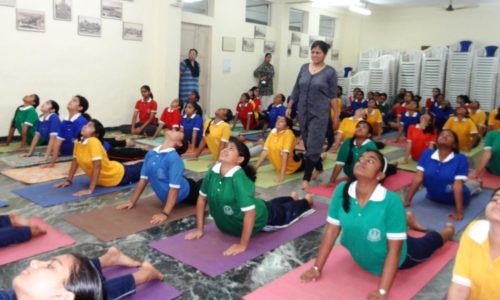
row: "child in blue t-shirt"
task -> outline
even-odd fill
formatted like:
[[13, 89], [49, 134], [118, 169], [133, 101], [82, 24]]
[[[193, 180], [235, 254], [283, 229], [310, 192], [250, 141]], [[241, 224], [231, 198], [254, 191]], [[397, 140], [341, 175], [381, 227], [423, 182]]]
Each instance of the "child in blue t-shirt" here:
[[401, 136], [406, 136], [410, 125], [415, 125], [419, 123], [421, 115], [419, 111], [419, 106], [417, 100], [413, 98], [407, 102], [406, 107], [406, 112], [402, 113], [400, 117], [400, 124], [399, 124], [397, 137], [395, 141], [399, 143]]
[[201, 141], [203, 137], [203, 132], [202, 134], [203, 126], [203, 120], [200, 112], [201, 108], [195, 103], [189, 102], [184, 106], [184, 111], [185, 115], [182, 117], [181, 124], [181, 131], [184, 132], [184, 136], [187, 141], [192, 152], [197, 148]]
[[165, 139], [163, 144], [149, 151], [146, 156], [141, 171], [141, 178], [129, 203], [119, 205], [116, 209], [131, 209], [135, 206], [148, 183], [150, 183], [152, 188], [159, 200], [164, 206], [161, 212], [153, 215], [150, 222], [153, 224], [160, 224], [166, 221], [177, 203], [195, 204], [199, 193], [199, 185], [193, 180], [183, 176], [184, 170], [184, 164], [181, 156], [187, 149], [187, 144], [183, 132], [168, 130], [165, 134]]
[[272, 129], [275, 127], [278, 117], [283, 116], [284, 118], [286, 111], [286, 106], [284, 106], [285, 98], [284, 94], [276, 94], [273, 99], [273, 103], [269, 105], [267, 109], [262, 113], [262, 119], [264, 123], [261, 134], [261, 138], [264, 138], [265, 133], [269, 127]]

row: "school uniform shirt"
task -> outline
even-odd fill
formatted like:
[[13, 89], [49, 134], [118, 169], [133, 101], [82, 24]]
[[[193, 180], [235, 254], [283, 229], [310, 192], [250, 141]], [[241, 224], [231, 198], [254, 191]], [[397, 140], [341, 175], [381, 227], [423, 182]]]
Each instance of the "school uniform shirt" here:
[[41, 138], [43, 142], [48, 142], [51, 136], [57, 136], [59, 132], [61, 124], [61, 122], [58, 115], [54, 113], [52, 113], [44, 117], [45, 116], [40, 117], [36, 126], [36, 132], [39, 133]]
[[486, 167], [488, 171], [496, 175], [500, 175], [500, 130], [497, 130], [488, 132], [485, 138], [484, 145], [484, 149], [491, 149], [492, 153], [491, 157]]
[[387, 102], [383, 102], [385, 103], [377, 103], [377, 107], [380, 111], [382, 115], [384, 115], [389, 112], [390, 108]]
[[[255, 108], [255, 104], [252, 102], [249, 102], [245, 103], [239, 103], [236, 108], [236, 111], [241, 122], [243, 126], [246, 130], [251, 130], [255, 128], [258, 124], [258, 122], [255, 117], [254, 114]], [[248, 118], [250, 118], [250, 123], [249, 128], [245, 128], [247, 127]]]
[[402, 103], [398, 106], [396, 106], [392, 109], [393, 113], [399, 117], [401, 117], [405, 112], [406, 114], [406, 103]]
[[[417, 170], [423, 171], [423, 184], [427, 190], [427, 198], [432, 201], [453, 205], [455, 203], [453, 189], [453, 184], [455, 180], [461, 180], [466, 181], [468, 174], [468, 161], [465, 155], [458, 153], [451, 153], [442, 161], [439, 160], [438, 150], [427, 149], [422, 154], [417, 165]], [[466, 185], [463, 185], [463, 191], [464, 195], [463, 199], [465, 205], [470, 201], [470, 192]]]
[[[341, 109], [342, 105], [342, 100], [341, 98], [337, 98], [334, 100], [336, 103], [338, 108]], [[330, 117], [332, 120], [332, 121], [334, 120], [334, 116], [335, 112], [334, 109], [331, 108], [330, 111]], [[340, 111], [339, 114], [340, 116]]]
[[479, 109], [474, 113], [469, 110], [469, 116], [472, 121], [478, 126], [483, 125], [481, 126], [486, 126], [486, 121], [487, 117], [485, 112], [483, 110]]
[[342, 134], [343, 139], [345, 139], [353, 137], [355, 132], [356, 127], [358, 123], [358, 122], [362, 120], [362, 118], [356, 119], [354, 117], [350, 117], [348, 118], [344, 118], [341, 122], [339, 126], [338, 132], [341, 132]]
[[418, 161], [420, 159], [421, 155], [425, 150], [429, 148], [429, 145], [433, 142], [435, 143], [437, 139], [437, 130], [434, 130], [434, 133], [430, 134], [424, 132], [424, 129], [420, 127], [420, 123], [415, 125], [410, 125], [408, 130], [407, 137], [407, 141], [412, 143], [410, 151], [411, 156], [414, 161]]
[[[194, 114], [190, 117], [184, 115], [181, 121], [181, 127], [184, 131], [184, 136], [187, 140], [188, 142], [192, 144], [199, 145], [200, 142], [203, 137], [203, 135], [201, 131], [203, 128], [203, 120], [201, 116], [197, 114]], [[198, 131], [196, 141], [192, 141], [192, 137], [193, 131]]]
[[[152, 112], [156, 114], [157, 110], [157, 102], [150, 98], [147, 100], [141, 99], [137, 100], [136, 104], [135, 105], [135, 109], [138, 113], [139, 121], [141, 124], [145, 124], [148, 120]], [[150, 123], [150, 124], [155, 125], [157, 124], [157, 119], [153, 118]]]
[[189, 183], [183, 175], [184, 173], [184, 164], [182, 159], [174, 148], [161, 149], [161, 145], [147, 152], [141, 171], [141, 179], [145, 179], [148, 180], [156, 195], [163, 204], [165, 204], [167, 200], [168, 194], [171, 188], [180, 190], [175, 203], [179, 203], [186, 199], [190, 192]]
[[479, 220], [471, 223], [467, 228], [461, 238], [453, 272], [452, 282], [470, 288], [469, 300], [496, 299], [500, 299], [500, 291], [499, 287], [500, 279], [500, 259], [492, 260], [489, 252], [490, 246], [488, 236], [490, 228], [490, 222], [486, 220]]
[[264, 150], [267, 150], [268, 159], [274, 167], [277, 172], [281, 173], [282, 163], [282, 157], [284, 154], [288, 154], [287, 160], [286, 175], [292, 174], [296, 172], [301, 165], [301, 161], [294, 161], [294, 150], [296, 143], [296, 139], [291, 129], [287, 129], [280, 132], [275, 128], [270, 132], [267, 138], [264, 145]]
[[26, 140], [28, 144], [30, 144], [35, 134], [35, 128], [37, 124], [38, 120], [38, 115], [35, 108], [30, 105], [28, 106], [22, 106], [18, 107], [15, 113], [14, 118], [14, 123], [15, 127], [21, 135], [23, 130], [24, 125], [28, 125], [29, 127], [27, 134], [27, 138]]
[[378, 135], [380, 130], [380, 129], [377, 124], [381, 124], [383, 122], [381, 113], [378, 108], [374, 108], [371, 112], [368, 112], [368, 110], [365, 111], [367, 115], [367, 117], [366, 121], [372, 126], [375, 131], [375, 135]]
[[475, 124], [471, 119], [467, 118], [460, 120], [456, 117], [450, 117], [442, 129], [448, 129], [456, 133], [458, 138], [459, 146], [460, 151], [469, 151], [472, 146], [473, 140], [470, 134], [477, 134], [478, 130]]
[[269, 128], [274, 128], [276, 124], [278, 117], [283, 116], [285, 116], [286, 111], [286, 107], [282, 104], [277, 104], [279, 105], [271, 105], [268, 110], [269, 126]]
[[[366, 139], [359, 147], [354, 143], [351, 148], [351, 145], [353, 138], [349, 138], [343, 142], [341, 146], [337, 157], [336, 164], [337, 165], [343, 166], [343, 170], [346, 175], [353, 178], [353, 169], [355, 164], [358, 160], [361, 155], [367, 150], [378, 150], [376, 145], [372, 140]], [[352, 161], [348, 164], [347, 162], [349, 155], [350, 150], [352, 153]]]
[[70, 119], [67, 117], [61, 122], [59, 131], [57, 135], [57, 139], [62, 141], [60, 152], [61, 155], [72, 155], [74, 151], [74, 141], [77, 137], [83, 127], [88, 123], [87, 119], [80, 114], [76, 114]]
[[180, 129], [181, 117], [180, 109], [172, 109], [168, 107], [163, 110], [159, 123], [161, 124], [165, 124], [166, 129]]
[[15, 290], [0, 290], [0, 300], [17, 300], [17, 297], [14, 291]]
[[237, 237], [242, 236], [244, 213], [255, 209], [255, 224], [252, 232], [252, 236], [261, 230], [268, 223], [268, 210], [263, 200], [254, 197], [255, 185], [246, 175], [241, 166], [236, 166], [230, 170], [223, 176], [220, 175], [221, 164], [217, 163], [208, 171], [203, 180], [200, 190], [200, 195], [207, 198], [210, 214], [213, 218], [217, 227], [223, 232]]
[[493, 130], [499, 130], [500, 128], [500, 120], [496, 120], [497, 112], [498, 114], [498, 109], [495, 109], [490, 112], [488, 120], [488, 125], [493, 127]]
[[329, 207], [328, 213], [327, 222], [342, 228], [341, 243], [350, 253], [352, 257], [361, 268], [376, 275], [381, 275], [388, 251], [388, 240], [402, 240], [403, 244], [401, 248], [401, 253], [398, 265], [400, 267], [405, 260], [407, 255], [407, 233], [406, 214], [401, 200], [397, 193], [388, 190], [380, 184], [378, 185], [364, 206], [360, 207], [356, 198], [356, 192], [357, 180], [349, 186], [348, 191], [350, 208], [347, 214], [343, 207], [343, 189], [346, 183], [344, 182], [340, 183], [336, 189]]
[[448, 119], [453, 116], [454, 111], [450, 108], [446, 109], [441, 106], [435, 106], [433, 107], [432, 108], [432, 112], [435, 116], [435, 127], [439, 130], [441, 130]]
[[74, 156], [79, 166], [87, 176], [92, 177], [93, 163], [94, 161], [101, 160], [101, 170], [96, 185], [108, 187], [117, 186], [123, 178], [125, 171], [124, 166], [118, 162], [109, 160], [105, 149], [99, 139], [91, 137], [82, 141], [75, 141], [74, 152]]
[[360, 102], [357, 101], [359, 100], [353, 100], [351, 104], [351, 105], [353, 112], [360, 108], [367, 108], [368, 104], [368, 100], [366, 99], [364, 99]]
[[408, 111], [401, 115], [400, 120], [400, 124], [404, 125], [403, 126], [403, 131], [406, 135], [407, 134], [408, 128], [411, 125], [415, 125], [419, 123], [421, 114], [419, 112], [415, 112], [412, 114]]
[[[214, 120], [208, 119], [210, 120], [206, 120], [203, 129], [203, 135], [208, 147], [214, 159], [217, 159], [219, 151], [219, 146], [221, 142], [228, 142], [231, 134], [231, 130], [230, 125], [222, 120], [214, 124]], [[211, 132], [207, 135], [206, 132], [208, 127], [210, 127], [209, 131]]]

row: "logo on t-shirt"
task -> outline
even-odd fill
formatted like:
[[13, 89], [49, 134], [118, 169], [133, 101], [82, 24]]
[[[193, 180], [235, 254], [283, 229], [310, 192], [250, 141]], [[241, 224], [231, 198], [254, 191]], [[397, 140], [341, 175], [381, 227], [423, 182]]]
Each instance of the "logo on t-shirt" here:
[[231, 207], [226, 205], [225, 207], [224, 205], [224, 214], [229, 215], [233, 215], [234, 213]]
[[381, 240], [381, 231], [379, 229], [375, 228], [371, 228], [368, 233], [367, 239], [372, 242], [377, 242]]

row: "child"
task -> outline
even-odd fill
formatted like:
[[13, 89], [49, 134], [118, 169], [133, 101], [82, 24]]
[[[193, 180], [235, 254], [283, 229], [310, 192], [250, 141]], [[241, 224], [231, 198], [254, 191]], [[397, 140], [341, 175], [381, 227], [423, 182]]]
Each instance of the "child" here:
[[32, 156], [38, 143], [41, 141], [41, 143], [47, 145], [43, 159], [43, 161], [47, 160], [52, 152], [57, 139], [58, 134], [60, 129], [61, 122], [59, 118], [59, 106], [57, 102], [53, 100], [48, 100], [41, 106], [41, 110], [42, 114], [39, 119], [36, 128], [36, 132], [31, 144], [30, 148], [28, 153], [22, 155], [22, 157], [28, 157]]
[[198, 91], [197, 90], [193, 90], [188, 96], [187, 100], [189, 101], [183, 105], [182, 110], [182, 115], [186, 114], [185, 113], [185, 108], [187, 103], [188, 103], [197, 104], [199, 108], [198, 113], [203, 119], [203, 108], [200, 101], [200, 96]]
[[358, 122], [366, 118], [366, 114], [363, 108], [358, 108], [355, 112], [353, 117], [345, 118], [342, 121], [335, 137], [335, 143], [333, 147], [333, 152], [336, 153], [342, 141], [353, 136], [355, 132]]
[[352, 110], [354, 113], [357, 109], [362, 108], [367, 108], [368, 102], [365, 98], [364, 100], [364, 93], [362, 90], [358, 90], [354, 95], [354, 99], [351, 104]]
[[443, 95], [438, 95], [438, 97], [437, 97], [439, 105], [432, 108], [432, 113], [434, 114], [435, 118], [435, 126], [439, 132], [442, 130], [444, 125], [449, 118], [449, 117], [453, 115], [453, 110], [449, 101], [445, 100]]
[[[33, 238], [43, 235], [47, 232], [37, 225], [32, 223], [31, 220], [28, 220], [21, 217], [16, 213], [12, 213], [8, 215], [0, 215], [0, 248], [8, 246], [14, 244], [22, 243], [30, 240]], [[4, 299], [1, 296], [0, 299]]]
[[243, 126], [243, 131], [251, 130], [257, 128], [258, 124], [258, 119], [256, 119], [254, 114], [255, 110], [255, 104], [252, 102], [250, 102], [250, 95], [247, 93], [243, 93], [240, 98], [240, 100], [236, 108], [236, 114], [234, 119], [232, 129], [234, 129], [239, 118]]
[[199, 145], [203, 137], [201, 130], [203, 129], [203, 121], [202, 117], [199, 113], [200, 108], [197, 104], [188, 102], [185, 106], [184, 110], [185, 114], [181, 121], [181, 130], [184, 134], [185, 139], [188, 141], [190, 150], [191, 152], [195, 150]]
[[470, 96], [464, 95], [459, 95], [456, 97], [456, 101], [457, 107], [464, 107], [467, 109], [471, 108], [470, 107], [471, 101], [469, 97]]
[[368, 100], [368, 106], [365, 112], [367, 116], [367, 121], [373, 128], [374, 132], [374, 136], [377, 137], [381, 135], [382, 133], [382, 122], [383, 122], [381, 113], [377, 107], [376, 101], [375, 99], [372, 99]]
[[486, 133], [486, 122], [487, 118], [486, 113], [482, 110], [480, 108], [480, 103], [476, 100], [475, 100], [471, 102], [470, 107], [468, 110], [469, 112], [469, 116], [471, 119], [475, 124], [481, 136], [484, 136]]
[[56, 188], [66, 187], [71, 185], [77, 169], [80, 167], [90, 179], [90, 184], [88, 188], [75, 193], [74, 196], [80, 196], [92, 194], [96, 186], [112, 187], [117, 186], [128, 185], [139, 181], [142, 162], [124, 166], [124, 165], [118, 162], [109, 160], [108, 156], [103, 146], [102, 141], [105, 131], [103, 126], [97, 119], [92, 119], [83, 127], [74, 147], [73, 160], [66, 180], [53, 186]]
[[187, 241], [202, 238], [204, 231], [204, 218], [207, 201], [210, 213], [213, 218], [217, 227], [223, 232], [240, 238], [239, 243], [233, 244], [223, 252], [223, 256], [233, 256], [244, 252], [250, 244], [250, 238], [262, 230], [268, 231], [288, 227], [300, 218], [313, 213], [312, 207], [313, 201], [312, 197], [309, 193], [305, 199], [299, 200], [296, 193], [292, 193], [292, 197], [281, 197], [268, 201], [264, 201], [254, 197], [255, 189], [255, 170], [248, 164], [250, 157], [248, 148], [235, 137], [231, 137], [227, 146], [221, 151], [220, 162], [216, 164], [205, 174], [197, 202], [197, 210], [196, 215], [197, 225], [195, 230], [186, 235]]
[[20, 133], [21, 137], [21, 145], [13, 150], [15, 151], [24, 150], [32, 141], [35, 134], [35, 129], [38, 120], [38, 116], [36, 110], [39, 104], [39, 98], [37, 94], [27, 95], [28, 96], [23, 97], [23, 104], [17, 108], [12, 121], [9, 132], [6, 142], [5, 146], [9, 146], [11, 142], [14, 135], [16, 129]]
[[179, 99], [175, 99], [171, 102], [170, 106], [164, 109], [159, 121], [159, 124], [154, 134], [151, 138], [153, 139], [157, 137], [165, 125], [167, 130], [179, 130], [180, 128], [181, 118], [180, 105]]
[[273, 102], [267, 109], [263, 114], [263, 119], [264, 123], [261, 134], [261, 137], [264, 138], [264, 135], [268, 128], [275, 128], [277, 120], [280, 116], [285, 116], [286, 111], [286, 107], [283, 105], [285, 101], [285, 96], [282, 94], [278, 94], [273, 97]]
[[129, 203], [127, 203], [117, 206], [117, 209], [132, 209], [135, 205], [149, 182], [160, 202], [165, 206], [162, 211], [152, 216], [150, 223], [155, 225], [160, 224], [166, 221], [173, 210], [175, 205], [180, 203], [195, 204], [199, 191], [197, 183], [193, 180], [183, 176], [184, 170], [184, 164], [181, 156], [187, 149], [187, 143], [184, 139], [184, 134], [181, 132], [168, 130], [165, 134], [165, 139], [162, 145], [155, 148], [148, 152], [144, 161], [141, 171], [141, 178]]
[[455, 113], [456, 117], [450, 117], [447, 121], [443, 127], [443, 129], [448, 129], [456, 133], [458, 140], [459, 150], [463, 152], [468, 152], [478, 144], [480, 139], [477, 128], [473, 121], [468, 117], [467, 109], [463, 106], [456, 108]]
[[156, 131], [157, 127], [157, 118], [155, 117], [157, 110], [157, 103], [154, 99], [154, 97], [149, 86], [147, 85], [143, 85], [140, 90], [141, 91], [142, 99], [137, 100], [135, 106], [135, 110], [132, 119], [131, 125], [124, 125], [120, 126], [120, 130], [124, 133], [139, 134], [144, 134], [149, 136], [153, 135]]
[[497, 108], [492, 110], [488, 118], [488, 126], [489, 130], [500, 130], [500, 107]]
[[74, 145], [74, 141], [80, 133], [84, 125], [86, 125], [90, 116], [85, 113], [89, 107], [89, 103], [87, 99], [80, 95], [75, 95], [70, 101], [67, 106], [68, 116], [61, 122], [59, 131], [54, 144], [49, 165], [43, 167], [53, 167], [58, 159], [59, 155], [68, 156], [73, 154]]
[[420, 118], [419, 124], [409, 126], [407, 137], [407, 147], [405, 155], [404, 155], [402, 164], [408, 164], [408, 160], [410, 156], [416, 163], [420, 158], [421, 154], [427, 149], [433, 149], [437, 139], [437, 131], [433, 124], [434, 118], [429, 114], [423, 114]]
[[283, 181], [286, 175], [296, 173], [303, 170], [304, 161], [296, 156], [294, 152], [295, 146], [297, 143], [294, 133], [291, 129], [293, 126], [293, 121], [289, 118], [280, 116], [277, 121], [275, 127], [268, 136], [264, 145], [264, 149], [259, 158], [255, 166], [255, 170], [258, 171], [263, 162], [267, 158], [274, 167], [277, 173], [276, 182], [279, 183]]
[[217, 161], [219, 156], [220, 151], [223, 149], [228, 141], [231, 134], [231, 128], [228, 123], [233, 119], [233, 114], [231, 110], [226, 108], [221, 108], [216, 111], [214, 118], [205, 121], [203, 129], [203, 139], [201, 142], [193, 159], [194, 160], [198, 159], [198, 158], [205, 147], [208, 146], [214, 160]]
[[395, 142], [398, 143], [402, 135], [406, 136], [410, 125], [415, 125], [419, 123], [420, 119], [420, 115], [418, 102], [414, 99], [410, 99], [406, 104], [406, 111], [398, 118], [400, 123], [398, 127], [398, 133]]

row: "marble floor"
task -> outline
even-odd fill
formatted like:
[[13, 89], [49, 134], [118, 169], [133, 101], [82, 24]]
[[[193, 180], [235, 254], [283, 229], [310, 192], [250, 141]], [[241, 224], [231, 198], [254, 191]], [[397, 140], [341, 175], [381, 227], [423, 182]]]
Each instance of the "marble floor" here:
[[[211, 278], [173, 258], [163, 255], [148, 246], [149, 242], [195, 228], [195, 219], [191, 217], [144, 231], [124, 238], [105, 243], [64, 221], [63, 217], [67, 214], [89, 210], [106, 205], [127, 201], [132, 194], [131, 190], [121, 191], [85, 200], [47, 208], [43, 208], [9, 192], [13, 189], [24, 185], [0, 175], [0, 199], [9, 204], [7, 208], [0, 208], [0, 214], [16, 211], [25, 216], [40, 216], [51, 224], [74, 238], [77, 242], [71, 247], [33, 257], [41, 260], [61, 253], [76, 252], [91, 257], [100, 255], [110, 246], [114, 245], [130, 256], [139, 259], [149, 261], [165, 274], [165, 281], [184, 293], [179, 299], [240, 299], [248, 293], [288, 272], [292, 269], [315, 257], [321, 240], [323, 229], [318, 229], [262, 255], [233, 270], [215, 278]], [[443, 299], [450, 281], [453, 262], [451, 262], [413, 299]], [[280, 195], [300, 190], [300, 179], [267, 189], [256, 188], [260, 198], [267, 200]], [[10, 288], [13, 277], [29, 263], [31, 258], [0, 267], [0, 289]], [[328, 180], [330, 172], [326, 171], [314, 184], [319, 184]], [[389, 159], [400, 157], [403, 153], [402, 149], [389, 155]], [[198, 179], [202, 175], [188, 172], [185, 175]], [[316, 201], [329, 202], [326, 198], [316, 197]], [[144, 195], [153, 193], [148, 187]], [[454, 237], [458, 242], [461, 232]], [[0, 170], [7, 169], [6, 165], [1, 165]]]

